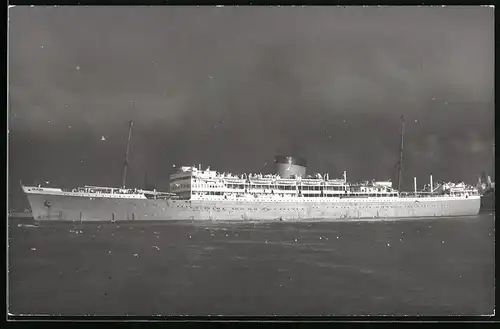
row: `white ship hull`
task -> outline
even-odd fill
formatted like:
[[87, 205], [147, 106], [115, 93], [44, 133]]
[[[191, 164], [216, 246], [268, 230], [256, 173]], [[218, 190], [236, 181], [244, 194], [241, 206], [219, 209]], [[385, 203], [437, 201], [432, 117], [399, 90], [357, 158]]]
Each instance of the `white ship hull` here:
[[219, 200], [215, 201], [203, 200], [165, 200], [99, 197], [49, 194], [41, 192], [28, 192], [27, 195], [35, 220], [78, 221], [123, 221], [186, 220], [221, 220], [225, 221], [260, 220], [270, 221], [275, 220], [306, 221], [316, 220], [333, 221], [402, 219], [409, 218], [451, 216], [465, 216], [478, 214], [480, 207], [480, 197], [476, 195], [468, 196], [444, 196], [416, 198], [409, 197], [377, 198], [320, 198], [301, 198], [301, 201], [251, 201]]

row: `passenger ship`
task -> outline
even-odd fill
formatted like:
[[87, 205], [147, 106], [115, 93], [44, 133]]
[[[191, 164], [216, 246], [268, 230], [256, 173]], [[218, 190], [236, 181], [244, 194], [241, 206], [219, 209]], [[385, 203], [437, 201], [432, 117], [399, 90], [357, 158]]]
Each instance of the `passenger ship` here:
[[[476, 215], [480, 210], [480, 196], [476, 188], [463, 184], [441, 183], [434, 186], [432, 178], [424, 190], [418, 192], [415, 178], [413, 192], [405, 193], [395, 189], [390, 181], [378, 181], [350, 183], [345, 171], [342, 178], [330, 179], [328, 174], [306, 175], [306, 160], [297, 157], [275, 156], [275, 174], [247, 174], [237, 175], [189, 166], [181, 167], [170, 176], [170, 192], [159, 192], [155, 190], [131, 189], [125, 188], [128, 154], [127, 150], [122, 188], [87, 186], [81, 188], [67, 189], [21, 185], [29, 201], [35, 220], [86, 221], [192, 220], [306, 220], [344, 221], [353, 220], [392, 220], [409, 218]], [[402, 173], [400, 169], [398, 183]]]

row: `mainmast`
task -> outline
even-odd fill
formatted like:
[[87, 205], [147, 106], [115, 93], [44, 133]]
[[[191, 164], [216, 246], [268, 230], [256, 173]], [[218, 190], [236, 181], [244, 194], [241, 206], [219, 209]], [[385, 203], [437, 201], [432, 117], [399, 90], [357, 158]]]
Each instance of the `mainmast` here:
[[492, 152], [493, 150], [492, 159], [492, 172], [494, 175], [495, 161], [495, 143], [493, 140]]
[[398, 171], [398, 191], [401, 191], [402, 171], [403, 169], [403, 157], [404, 137], [404, 116], [401, 116], [401, 130], [400, 151]]
[[122, 184], [122, 188], [125, 188], [126, 186], [127, 169], [128, 165], [128, 161], [130, 146], [131, 135], [133, 123], [133, 121], [129, 121], [129, 130], [127, 144], [126, 152], [125, 156], [124, 167]]

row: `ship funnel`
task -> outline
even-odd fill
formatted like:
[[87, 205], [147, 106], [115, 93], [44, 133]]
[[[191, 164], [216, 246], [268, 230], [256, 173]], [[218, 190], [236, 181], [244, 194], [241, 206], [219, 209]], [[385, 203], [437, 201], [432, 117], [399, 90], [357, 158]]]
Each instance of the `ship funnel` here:
[[432, 194], [433, 190], [433, 178], [431, 174], [430, 176], [430, 191]]
[[283, 178], [300, 177], [305, 177], [306, 173], [306, 160], [302, 158], [286, 156], [279, 155], [275, 157], [275, 162], [276, 172], [279, 176]]
[[414, 190], [415, 196], [417, 193], [417, 181], [415, 176], [414, 178]]

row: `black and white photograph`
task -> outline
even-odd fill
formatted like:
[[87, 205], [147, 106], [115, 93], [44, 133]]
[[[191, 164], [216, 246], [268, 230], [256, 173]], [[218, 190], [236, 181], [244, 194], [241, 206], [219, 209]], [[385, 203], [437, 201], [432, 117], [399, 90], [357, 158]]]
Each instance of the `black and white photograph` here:
[[361, 316], [365, 317], [492, 316], [495, 312], [495, 201], [494, 6], [35, 6], [10, 5], [8, 9], [7, 43], [7, 315], [23, 319], [35, 316], [118, 317], [253, 317], [272, 318]]

